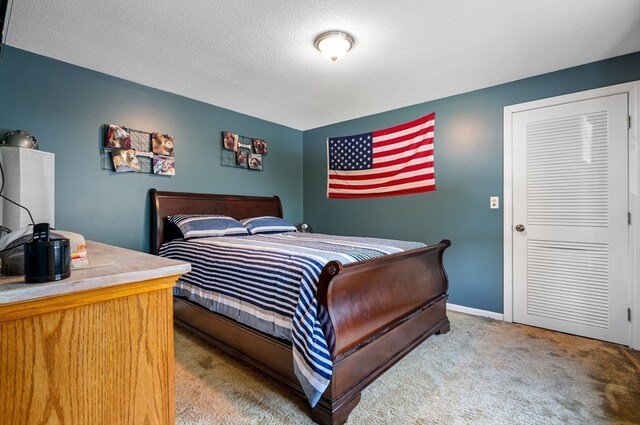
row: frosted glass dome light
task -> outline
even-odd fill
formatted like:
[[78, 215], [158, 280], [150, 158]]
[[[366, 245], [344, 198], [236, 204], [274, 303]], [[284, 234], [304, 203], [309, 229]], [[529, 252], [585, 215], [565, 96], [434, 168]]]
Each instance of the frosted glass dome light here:
[[346, 54], [352, 47], [354, 43], [354, 37], [347, 33], [340, 31], [328, 31], [317, 36], [315, 40], [315, 47], [320, 51], [328, 58], [334, 62], [336, 61]]

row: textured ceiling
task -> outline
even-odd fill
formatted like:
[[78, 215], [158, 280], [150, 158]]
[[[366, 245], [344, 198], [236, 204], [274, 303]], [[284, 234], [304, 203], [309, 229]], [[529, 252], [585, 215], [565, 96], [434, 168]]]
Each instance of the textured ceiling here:
[[[381, 112], [640, 50], [640, 0], [549, 0], [440, 1], [268, 0], [104, 0], [14, 0], [7, 36], [8, 45], [301, 130]], [[355, 36], [355, 47], [340, 61], [332, 64], [312, 46], [315, 35], [330, 29], [346, 30]]]

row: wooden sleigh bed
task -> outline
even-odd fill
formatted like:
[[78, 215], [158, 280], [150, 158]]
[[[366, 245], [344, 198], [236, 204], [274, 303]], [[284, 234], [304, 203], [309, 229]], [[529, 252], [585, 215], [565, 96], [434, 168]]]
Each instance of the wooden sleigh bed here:
[[[447, 333], [450, 327], [446, 312], [448, 282], [442, 261], [443, 252], [451, 244], [447, 239], [437, 244], [419, 249], [387, 255], [379, 258], [343, 265], [336, 261], [328, 262], [322, 270], [316, 296], [318, 303], [318, 313], [333, 361], [333, 372], [330, 384], [315, 407], [311, 409], [311, 418], [319, 424], [343, 424], [360, 399], [361, 391], [384, 372], [431, 335]], [[303, 391], [294, 373], [291, 343], [259, 332], [180, 297], [174, 297], [174, 323], [191, 331], [218, 348], [254, 366], [282, 382], [303, 397]], [[182, 236], [165, 219], [172, 214], [221, 214], [239, 219], [266, 215], [282, 217], [282, 206], [278, 197], [260, 197], [170, 192], [162, 192], [150, 189], [151, 209], [150, 251], [157, 255], [161, 244]]]

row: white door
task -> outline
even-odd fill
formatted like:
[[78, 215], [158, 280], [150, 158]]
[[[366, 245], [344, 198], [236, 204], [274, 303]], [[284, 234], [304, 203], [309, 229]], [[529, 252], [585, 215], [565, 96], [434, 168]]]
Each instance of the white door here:
[[626, 93], [513, 113], [513, 320], [517, 322], [627, 345], [629, 341], [629, 324], [626, 311], [629, 305], [628, 250], [628, 97]]

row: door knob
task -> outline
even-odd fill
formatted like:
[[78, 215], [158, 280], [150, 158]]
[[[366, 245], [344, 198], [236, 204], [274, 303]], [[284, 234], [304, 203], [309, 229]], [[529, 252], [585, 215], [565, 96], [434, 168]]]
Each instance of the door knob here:
[[519, 225], [516, 225], [515, 230], [519, 232], [523, 232], [525, 230], [525, 226], [521, 224], [517, 224]]

